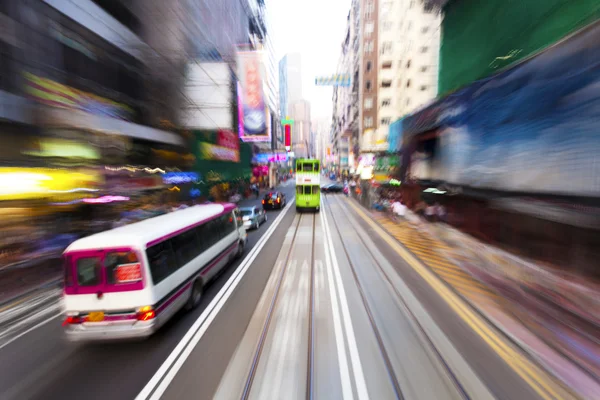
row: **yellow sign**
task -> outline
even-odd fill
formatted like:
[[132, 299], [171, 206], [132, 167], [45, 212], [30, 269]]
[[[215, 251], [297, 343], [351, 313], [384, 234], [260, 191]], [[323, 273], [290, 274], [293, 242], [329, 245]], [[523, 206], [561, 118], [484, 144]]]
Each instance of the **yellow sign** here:
[[69, 195], [69, 197], [80, 195], [84, 197], [90, 197], [95, 192], [97, 192], [101, 179], [98, 174], [92, 173], [73, 172], [68, 170], [56, 170], [48, 168], [0, 168], [0, 200], [19, 200], [64, 197], [64, 195]]

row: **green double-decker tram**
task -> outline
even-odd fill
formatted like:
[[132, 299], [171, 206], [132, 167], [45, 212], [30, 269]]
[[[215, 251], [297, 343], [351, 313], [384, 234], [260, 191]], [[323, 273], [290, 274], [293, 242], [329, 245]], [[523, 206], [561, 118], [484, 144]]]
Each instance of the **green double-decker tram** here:
[[320, 209], [320, 164], [319, 160], [311, 159], [296, 159], [296, 211], [309, 210], [314, 210], [318, 212]]

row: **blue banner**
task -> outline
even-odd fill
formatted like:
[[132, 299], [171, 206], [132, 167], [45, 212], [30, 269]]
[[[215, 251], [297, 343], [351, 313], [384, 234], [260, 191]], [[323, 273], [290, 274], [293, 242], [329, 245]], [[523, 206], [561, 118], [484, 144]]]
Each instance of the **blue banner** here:
[[600, 49], [600, 26], [595, 26], [582, 32], [512, 69], [478, 82], [438, 101], [422, 111], [405, 118], [403, 125], [405, 135], [411, 135], [435, 128], [439, 129], [439, 140], [434, 153], [437, 162], [419, 171], [427, 171], [427, 179], [437, 179], [461, 185], [511, 191], [577, 195], [600, 196], [600, 164], [597, 160], [600, 153]]
[[394, 153], [400, 151], [402, 145], [403, 121], [404, 120], [400, 119], [395, 121], [389, 125], [388, 138], [388, 152]]

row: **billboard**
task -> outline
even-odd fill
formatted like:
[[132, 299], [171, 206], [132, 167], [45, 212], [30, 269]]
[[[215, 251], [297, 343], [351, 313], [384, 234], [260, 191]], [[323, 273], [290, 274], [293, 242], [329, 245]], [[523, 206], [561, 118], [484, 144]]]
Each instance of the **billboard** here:
[[183, 127], [190, 129], [215, 130], [220, 128], [235, 129], [231, 105], [235, 100], [231, 87], [231, 71], [229, 65], [223, 62], [200, 62], [194, 60], [187, 63], [183, 93], [187, 100], [181, 109], [179, 118]]
[[105, 98], [64, 85], [52, 80], [28, 73], [24, 73], [26, 92], [30, 98], [38, 102], [51, 106], [66, 109], [80, 110], [94, 115], [103, 116], [129, 121], [134, 120], [134, 110], [127, 105]]
[[267, 124], [266, 106], [263, 89], [263, 79], [261, 70], [262, 66], [261, 59], [262, 53], [251, 51], [249, 52], [238, 52], [237, 59], [238, 75], [242, 89], [243, 131], [240, 135], [241, 139], [246, 142], [267, 142], [271, 140]]
[[315, 85], [320, 86], [332, 86], [351, 87], [352, 83], [350, 74], [335, 74], [335, 75], [323, 77], [315, 77]]
[[288, 154], [286, 153], [260, 153], [253, 156], [253, 163], [260, 164], [265, 164], [271, 162], [283, 162], [288, 161]]
[[217, 144], [213, 144], [204, 142], [199, 142], [199, 153], [203, 159], [210, 160], [221, 161], [240, 162], [240, 151], [239, 140], [234, 132], [226, 130], [219, 130], [217, 133]]

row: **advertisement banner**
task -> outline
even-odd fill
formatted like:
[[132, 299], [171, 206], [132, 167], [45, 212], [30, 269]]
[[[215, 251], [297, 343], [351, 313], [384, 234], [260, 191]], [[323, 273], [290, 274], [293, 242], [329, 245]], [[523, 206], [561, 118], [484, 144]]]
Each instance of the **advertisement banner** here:
[[34, 100], [47, 105], [67, 109], [73, 109], [83, 111], [94, 115], [111, 117], [128, 121], [133, 119], [134, 112], [129, 106], [86, 92], [64, 85], [46, 78], [45, 78], [28, 73], [24, 74], [27, 95]]
[[239, 153], [240, 145], [239, 140], [235, 133], [228, 130], [219, 130], [217, 133], [217, 145], [231, 149]]
[[288, 159], [288, 154], [286, 153], [262, 153], [254, 155], [253, 159], [253, 163], [258, 164], [265, 164], [271, 162], [286, 162]]
[[333, 86], [350, 87], [352, 84], [352, 80], [350, 74], [334, 74], [336, 75], [321, 77], [315, 77], [315, 85], [320, 86]]
[[222, 161], [239, 162], [239, 151], [236, 151], [230, 148], [212, 144], [204, 142], [199, 142], [199, 153], [202, 159], [209, 160]]
[[243, 127], [243, 133], [240, 134], [241, 139], [246, 142], [266, 142], [271, 141], [267, 123], [266, 107], [263, 90], [263, 79], [261, 71], [261, 58], [262, 54], [258, 52], [238, 52], [237, 57], [238, 75], [242, 89]]

